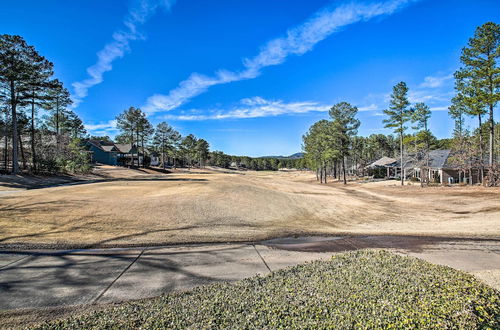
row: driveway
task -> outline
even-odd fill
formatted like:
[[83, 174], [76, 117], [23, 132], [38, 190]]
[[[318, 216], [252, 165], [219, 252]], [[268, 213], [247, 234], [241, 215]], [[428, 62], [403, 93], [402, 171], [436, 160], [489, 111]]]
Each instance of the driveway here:
[[362, 237], [305, 237], [276, 239], [252, 244], [214, 244], [116, 249], [72, 250], [0, 251], [0, 310], [43, 308], [114, 302], [150, 297], [220, 281], [235, 281], [258, 274], [263, 275], [275, 270], [308, 261], [328, 258], [339, 252], [368, 248], [382, 248], [395, 252], [420, 258], [435, 263], [445, 265], [471, 273], [495, 288], [500, 289], [500, 240], [430, 238], [395, 236], [366, 236]]

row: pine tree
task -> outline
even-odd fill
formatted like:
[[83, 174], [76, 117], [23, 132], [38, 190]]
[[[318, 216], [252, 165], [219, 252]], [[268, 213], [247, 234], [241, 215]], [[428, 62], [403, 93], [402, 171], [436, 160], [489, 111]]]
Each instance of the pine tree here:
[[[422, 102], [416, 103], [411, 115], [411, 121], [415, 124], [412, 128], [418, 132], [415, 135], [415, 151], [417, 154], [420, 150], [424, 149], [425, 158], [426, 164], [426, 170], [428, 171], [429, 161], [430, 141], [432, 137], [431, 133], [428, 129], [428, 122], [431, 116], [431, 112], [429, 106]], [[428, 172], [424, 175], [421, 175], [421, 182], [422, 184], [426, 181], [429, 175], [428, 176]], [[424, 147], [419, 143], [419, 141], [423, 141]]]
[[355, 136], [360, 125], [360, 121], [355, 118], [358, 111], [357, 107], [355, 107], [346, 102], [341, 102], [332, 107], [329, 112], [331, 119], [333, 120], [332, 125], [333, 136], [337, 145], [336, 150], [338, 150], [342, 164], [343, 178], [344, 184], [347, 184], [346, 175], [346, 166], [345, 161], [350, 149], [352, 137]]
[[147, 118], [145, 113], [143, 112], [139, 109], [137, 121], [138, 142], [139, 140], [140, 142], [143, 155], [143, 160], [142, 164], [145, 168], [145, 164], [144, 160], [146, 156], [146, 151], [145, 146], [148, 142], [150, 140], [151, 136], [154, 132], [154, 129], [152, 125]]
[[187, 135], [182, 141], [180, 146], [183, 156], [186, 160], [189, 167], [193, 166], [193, 160], [196, 159], [197, 147], [197, 140], [195, 136], [191, 134]]
[[177, 143], [178, 143], [180, 138], [180, 134], [176, 131], [169, 125], [165, 122], [161, 122], [156, 127], [153, 139], [153, 145], [158, 148], [162, 156], [163, 167], [165, 170], [167, 152], [172, 152], [175, 148]]
[[[500, 68], [498, 65], [498, 60], [500, 56], [500, 25], [492, 22], [487, 22], [476, 29], [474, 36], [470, 38], [467, 47], [463, 48], [460, 59], [463, 65], [455, 74], [457, 81], [457, 89], [468, 108], [471, 115], [477, 115], [481, 122], [481, 116], [488, 113], [489, 117], [489, 165], [492, 166], [494, 162], [495, 149], [494, 138], [494, 109], [500, 98]], [[480, 122], [479, 127], [482, 126]]]
[[390, 107], [383, 112], [390, 118], [384, 119], [385, 127], [388, 128], [393, 128], [393, 132], [399, 135], [401, 170], [401, 185], [404, 185], [403, 142], [404, 134], [407, 128], [405, 125], [411, 118], [411, 111], [409, 108], [410, 103], [407, 96], [408, 90], [406, 83], [401, 82], [393, 87], [393, 92], [391, 95]]
[[[471, 156], [468, 152], [467, 143], [470, 139], [467, 131], [464, 126], [464, 117], [466, 113], [466, 107], [459, 96], [455, 96], [452, 100], [452, 102], [449, 108], [449, 113], [450, 117], [454, 120], [455, 125], [453, 133], [452, 148], [453, 154], [451, 158], [452, 163], [459, 168], [465, 178], [466, 169], [471, 160]], [[460, 178], [460, 171], [459, 174], [459, 181], [461, 181]]]
[[341, 154], [333, 132], [333, 125], [331, 121], [325, 120], [320, 120], [312, 125], [307, 133], [303, 137], [303, 149], [305, 152], [305, 156], [306, 160], [312, 168], [316, 170], [317, 176], [317, 180], [321, 183], [327, 183], [327, 173], [328, 165], [333, 163], [339, 160]]
[[57, 149], [59, 150], [60, 146], [60, 142], [61, 136], [65, 133], [63, 130], [65, 122], [67, 119], [69, 114], [69, 110], [67, 107], [72, 104], [72, 102], [69, 91], [65, 88], [61, 82], [56, 79], [52, 81], [51, 80], [47, 95], [47, 100], [44, 104], [44, 108], [52, 115], [48, 118], [51, 122], [50, 125], [54, 132], [55, 132]]
[[199, 166], [202, 167], [205, 165], [205, 161], [208, 159], [209, 151], [209, 144], [206, 140], [202, 139], [198, 139], [196, 148], [197, 150], [197, 154], [199, 162]]
[[53, 64], [46, 60], [40, 67], [40, 71], [34, 73], [30, 78], [26, 93], [27, 102], [30, 108], [31, 116], [30, 125], [31, 123], [30, 132], [31, 155], [32, 165], [32, 169], [35, 173], [37, 170], [36, 143], [36, 126], [37, 128], [36, 120], [37, 110], [41, 108], [47, 108], [47, 102], [50, 102], [50, 96], [49, 91], [52, 86], [53, 88], [54, 81], [50, 79], [53, 74]]
[[18, 129], [17, 125], [18, 107], [24, 106], [29, 98], [30, 83], [34, 82], [34, 77], [40, 72], [50, 66], [47, 60], [37, 52], [33, 46], [28, 45], [22, 37], [4, 34], [0, 36], [0, 93], [3, 94], [3, 99], [7, 101], [10, 107], [12, 131], [12, 173], [19, 173], [18, 154]]

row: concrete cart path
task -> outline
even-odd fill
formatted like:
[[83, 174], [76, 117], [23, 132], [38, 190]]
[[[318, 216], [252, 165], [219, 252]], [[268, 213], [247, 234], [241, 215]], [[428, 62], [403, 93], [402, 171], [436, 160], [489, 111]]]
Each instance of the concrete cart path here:
[[307, 261], [329, 257], [340, 252], [365, 248], [381, 248], [421, 258], [436, 263], [446, 265], [472, 273], [492, 286], [500, 290], [500, 240], [476, 240], [382, 236], [360, 237], [308, 237], [277, 239], [253, 244], [213, 244], [121, 249], [10, 251], [0, 251], [0, 310], [9, 310], [23, 308], [38, 308], [125, 301], [130, 299], [145, 298], [219, 281], [234, 281], [259, 274], [264, 275], [275, 270]]

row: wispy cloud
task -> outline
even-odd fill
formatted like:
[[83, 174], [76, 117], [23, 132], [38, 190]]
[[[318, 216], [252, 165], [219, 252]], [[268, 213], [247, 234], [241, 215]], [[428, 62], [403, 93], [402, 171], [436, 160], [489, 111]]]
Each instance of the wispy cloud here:
[[438, 106], [434, 107], [431, 107], [430, 110], [433, 111], [448, 111], [448, 108], [450, 107], [446, 106]]
[[142, 25], [160, 8], [169, 9], [175, 2], [175, 0], [134, 0], [133, 4], [130, 8], [128, 13], [123, 22], [125, 29], [121, 29], [113, 33], [111, 42], [105, 45], [104, 48], [97, 52], [97, 62], [93, 65], [86, 69], [89, 77], [81, 81], [72, 83], [73, 89], [72, 95], [73, 103], [72, 107], [76, 108], [88, 94], [88, 89], [102, 82], [104, 73], [112, 70], [112, 65], [115, 60], [124, 56], [126, 52], [130, 51], [130, 41], [145, 38], [138, 29]]
[[[223, 109], [198, 109], [182, 110], [179, 115], [169, 114], [158, 117], [167, 120], [193, 121], [202, 120], [235, 119], [239, 119], [276, 116], [290, 114], [297, 114], [311, 112], [326, 112], [331, 108], [332, 104], [327, 104], [315, 101], [286, 102], [282, 100], [270, 100], [258, 97], [254, 97], [241, 99], [236, 106], [225, 110]], [[419, 84], [415, 87], [410, 86], [410, 91], [408, 97], [411, 103], [423, 102], [429, 105], [431, 111], [447, 111], [450, 98], [452, 97], [453, 91], [448, 89], [448, 82], [438, 87], [433, 88], [427, 87], [422, 87], [423, 84]], [[385, 116], [382, 110], [387, 108], [390, 100], [390, 93], [385, 93], [381, 94], [369, 94], [362, 102], [354, 102], [353, 105], [361, 104], [358, 108], [359, 111], [368, 112], [373, 112], [373, 116]]]
[[325, 9], [319, 12], [302, 24], [287, 31], [286, 36], [274, 39], [265, 44], [257, 55], [243, 60], [243, 69], [239, 71], [220, 70], [212, 76], [203, 75], [198, 73], [192, 73], [189, 78], [181, 82], [178, 87], [172, 90], [167, 94], [156, 94], [148, 98], [142, 109], [149, 113], [172, 110], [186, 103], [196, 96], [205, 92], [212, 86], [248, 79], [256, 78], [260, 75], [263, 68], [281, 64], [291, 55], [300, 56], [313, 49], [315, 45], [343, 27], [361, 21], [365, 21], [378, 16], [391, 14], [413, 0], [390, 0], [376, 3], [353, 3], [341, 5], [335, 8]]
[[207, 115], [191, 114], [200, 112], [197, 110], [191, 110], [187, 112], [190, 114], [174, 115], [165, 115], [160, 118], [170, 120], [182, 120], [186, 121], [205, 120], [236, 119], [267, 117], [290, 114], [298, 114], [316, 111], [317, 112], [324, 112], [329, 110], [330, 106], [319, 104], [321, 103], [308, 101], [300, 102], [292, 102], [288, 103], [281, 100], [269, 100], [259, 97], [241, 99], [237, 106], [227, 111], [219, 110], [213, 110]]
[[234, 128], [221, 128], [217, 129], [211, 129], [211, 131], [218, 132], [234, 133], [237, 132], [256, 132], [259, 130], [253, 129], [252, 129]]
[[453, 75], [449, 74], [450, 75], [432, 76], [428, 76], [424, 78], [424, 82], [422, 82], [419, 86], [419, 87], [424, 88], [437, 88], [442, 86], [453, 78]]
[[87, 131], [92, 135], [113, 135], [113, 136], [119, 131], [116, 127], [116, 120], [111, 120], [107, 122], [103, 122], [96, 124], [89, 124], [85, 123], [84, 126]]
[[[437, 74], [425, 77], [422, 82], [415, 85], [409, 85], [408, 99], [411, 104], [422, 102], [430, 106], [431, 111], [443, 111], [447, 110], [451, 99], [454, 95], [453, 84], [453, 75], [448, 74], [448, 75]], [[368, 95], [358, 104], [369, 104], [371, 105], [358, 107], [359, 111], [371, 111], [387, 109], [391, 98], [391, 91], [383, 93], [373, 94]], [[378, 113], [374, 115], [380, 115], [380, 111]]]
[[375, 104], [372, 103], [372, 104], [365, 106], [358, 107], [358, 110], [361, 111], [374, 111], [379, 109], [379, 107]]
[[453, 94], [452, 91], [438, 91], [423, 89], [419, 89], [418, 88], [409, 91], [408, 96], [408, 100], [412, 103], [424, 102], [430, 105], [436, 103], [448, 102]]

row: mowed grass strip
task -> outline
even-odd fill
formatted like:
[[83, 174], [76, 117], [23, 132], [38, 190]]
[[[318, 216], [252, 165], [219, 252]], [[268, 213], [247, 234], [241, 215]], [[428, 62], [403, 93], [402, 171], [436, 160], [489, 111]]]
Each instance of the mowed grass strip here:
[[313, 328], [494, 328], [500, 328], [500, 299], [499, 292], [477, 281], [474, 277], [451, 268], [432, 264], [418, 259], [396, 255], [385, 251], [357, 251], [337, 255], [328, 261], [316, 261], [274, 272], [264, 277], [259, 276], [232, 283], [219, 283], [157, 298], [127, 303], [108, 309], [42, 324], [41, 329], [64, 328]]

